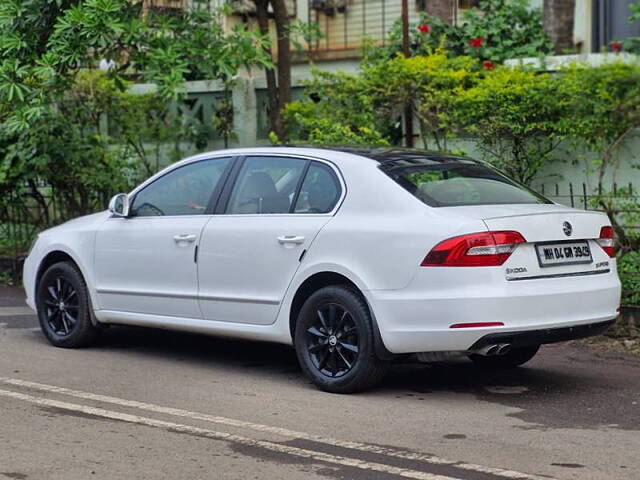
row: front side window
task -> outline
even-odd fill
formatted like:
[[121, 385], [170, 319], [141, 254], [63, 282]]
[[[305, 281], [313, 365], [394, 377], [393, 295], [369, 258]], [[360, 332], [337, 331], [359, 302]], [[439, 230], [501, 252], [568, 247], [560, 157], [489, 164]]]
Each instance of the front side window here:
[[155, 181], [136, 194], [130, 209], [131, 216], [161, 216], [194, 215], [203, 214], [209, 203], [212, 194], [232, 158], [228, 157], [201, 161], [184, 166], [170, 172]]
[[471, 205], [507, 204], [536, 204], [552, 202], [524, 186], [509, 179], [503, 175], [484, 165], [470, 161], [438, 163], [415, 166], [382, 166], [383, 171], [400, 185], [426, 204], [435, 207]]
[[299, 194], [294, 211], [296, 213], [328, 213], [333, 209], [340, 196], [340, 185], [333, 170], [329, 167], [320, 163], [313, 162], [310, 167], [307, 173]]
[[244, 162], [234, 185], [226, 212], [228, 214], [280, 214], [289, 213], [302, 174], [307, 164], [306, 160], [282, 157], [248, 157]]

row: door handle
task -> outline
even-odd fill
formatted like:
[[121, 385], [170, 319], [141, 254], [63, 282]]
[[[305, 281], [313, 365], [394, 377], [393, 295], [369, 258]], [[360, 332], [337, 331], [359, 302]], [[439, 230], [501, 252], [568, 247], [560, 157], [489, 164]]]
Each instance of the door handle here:
[[305, 236], [279, 236], [277, 239], [279, 243], [283, 245], [288, 244], [293, 244], [298, 245], [303, 244], [305, 240]]
[[178, 243], [182, 242], [193, 243], [196, 239], [196, 235], [192, 234], [179, 234], [181, 235], [176, 235], [173, 237], [175, 242]]

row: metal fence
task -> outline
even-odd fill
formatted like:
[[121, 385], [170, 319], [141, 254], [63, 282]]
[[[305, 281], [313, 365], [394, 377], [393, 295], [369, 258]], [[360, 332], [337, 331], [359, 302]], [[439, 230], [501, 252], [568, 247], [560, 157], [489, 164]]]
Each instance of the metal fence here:
[[[578, 183], [549, 183], [536, 185], [535, 189], [552, 200], [565, 205], [586, 210], [604, 211], [606, 213], [613, 213], [617, 222], [624, 230], [629, 240], [637, 239], [640, 235], [640, 186], [630, 183], [606, 185], [599, 184], [594, 188], [585, 183]], [[623, 305], [640, 305], [640, 252], [631, 251], [619, 259], [618, 266], [623, 285]], [[606, 205], [607, 209], [602, 207]]]
[[34, 238], [41, 231], [59, 224], [76, 217], [102, 210], [106, 207], [109, 199], [113, 192], [107, 191], [58, 191], [53, 187], [34, 180], [23, 185], [18, 185], [10, 191], [0, 192], [0, 273], [10, 274], [14, 281], [17, 281], [21, 273], [22, 262], [25, 257]]
[[640, 234], [640, 187], [634, 185], [630, 182], [625, 184], [614, 183], [610, 186], [604, 186], [600, 182], [595, 189], [584, 183], [576, 184], [569, 182], [567, 183], [542, 183], [534, 186], [534, 189], [553, 201], [572, 207], [586, 210], [605, 211], [602, 206], [603, 202], [612, 206], [615, 213], [624, 228]]

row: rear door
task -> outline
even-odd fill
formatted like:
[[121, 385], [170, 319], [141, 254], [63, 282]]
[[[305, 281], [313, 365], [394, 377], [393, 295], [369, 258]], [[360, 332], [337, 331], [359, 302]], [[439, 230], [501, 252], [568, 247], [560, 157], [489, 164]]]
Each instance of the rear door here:
[[205, 319], [250, 324], [270, 324], [274, 322], [287, 289], [307, 250], [320, 230], [332, 217], [344, 190], [340, 179], [333, 166], [327, 163], [289, 156], [248, 156], [238, 162], [217, 208], [217, 215], [213, 216], [204, 229], [198, 257], [199, 296], [201, 309]]

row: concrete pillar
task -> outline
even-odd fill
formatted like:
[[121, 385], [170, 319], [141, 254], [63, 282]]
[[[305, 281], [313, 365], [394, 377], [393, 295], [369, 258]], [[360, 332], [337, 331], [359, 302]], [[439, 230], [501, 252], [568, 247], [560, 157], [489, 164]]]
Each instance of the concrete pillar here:
[[234, 111], [234, 130], [237, 136], [237, 140], [238, 146], [253, 146], [257, 144], [258, 120], [256, 90], [252, 78], [238, 78], [234, 84], [232, 91], [232, 99]]

